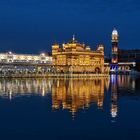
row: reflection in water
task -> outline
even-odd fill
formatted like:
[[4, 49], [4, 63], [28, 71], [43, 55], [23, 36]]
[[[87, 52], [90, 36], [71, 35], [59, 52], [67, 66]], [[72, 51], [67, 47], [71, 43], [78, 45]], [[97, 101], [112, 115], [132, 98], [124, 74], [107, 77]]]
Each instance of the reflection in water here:
[[55, 80], [53, 85], [52, 88], [52, 107], [53, 109], [57, 109], [61, 107], [61, 105], [63, 109], [68, 109], [74, 115], [75, 111], [76, 113], [78, 109], [84, 109], [85, 107], [87, 108], [89, 107], [91, 103], [97, 103], [98, 108], [103, 108], [104, 92], [105, 85], [108, 85], [104, 83], [109, 81], [108, 80], [103, 78], [102, 79], [84, 80], [73, 79], [67, 80]]
[[0, 96], [5, 97], [9, 97], [9, 99], [11, 99], [15, 97], [24, 95], [41, 94], [43, 96], [45, 96], [45, 94], [50, 93], [51, 93], [51, 90], [52, 80], [42, 79], [1, 79], [0, 82]]
[[111, 75], [111, 114], [114, 119], [117, 115], [117, 78], [116, 80], [117, 76], [115, 75]]
[[135, 79], [130, 76], [117, 76], [113, 75], [109, 77], [111, 78], [106, 78], [84, 79], [1, 79], [0, 82], [0, 96], [3, 98], [9, 98], [10, 100], [14, 98], [19, 97], [33, 95], [38, 95], [45, 96], [49, 93], [51, 93], [52, 101], [52, 108], [53, 110], [60, 109], [65, 109], [69, 110], [72, 114], [74, 116], [77, 111], [81, 109], [89, 108], [92, 103], [96, 104], [99, 109], [104, 109], [103, 105], [104, 103], [104, 97], [105, 92], [111, 91], [111, 105], [110, 110], [112, 118], [113, 118], [117, 117], [118, 111], [117, 102], [118, 98], [118, 94], [123, 94], [123, 90], [130, 90], [135, 91]]
[[121, 96], [123, 96], [124, 93], [126, 93], [126, 96], [130, 90], [132, 93], [132, 91], [135, 92], [135, 78], [129, 75], [111, 75], [110, 78], [111, 95], [111, 114], [112, 118], [118, 117], [117, 116], [118, 112], [118, 108], [117, 101], [118, 103], [118, 98], [119, 94]]

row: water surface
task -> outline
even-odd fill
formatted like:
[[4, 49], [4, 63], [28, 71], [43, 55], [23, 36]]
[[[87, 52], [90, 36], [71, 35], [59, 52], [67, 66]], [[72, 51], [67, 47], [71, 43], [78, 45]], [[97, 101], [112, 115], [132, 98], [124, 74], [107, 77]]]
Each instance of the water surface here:
[[98, 140], [103, 139], [126, 139], [130, 140], [133, 139], [140, 138], [140, 77], [124, 76], [112, 76], [114, 75], [105, 78], [83, 79], [0, 79], [0, 138], [5, 140], [14, 139], [20, 140], [25, 139], [52, 139], [72, 140], [83, 139], [94, 139]]

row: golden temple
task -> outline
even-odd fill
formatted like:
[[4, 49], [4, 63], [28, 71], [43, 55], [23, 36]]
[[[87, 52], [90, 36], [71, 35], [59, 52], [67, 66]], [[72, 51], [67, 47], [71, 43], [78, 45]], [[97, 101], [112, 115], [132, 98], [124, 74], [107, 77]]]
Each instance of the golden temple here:
[[104, 73], [104, 47], [102, 44], [98, 45], [96, 51], [92, 51], [89, 46], [87, 46], [84, 44], [82, 44], [78, 43], [74, 35], [72, 39], [70, 42], [62, 44], [62, 46], [61, 48], [58, 44], [54, 44], [52, 47], [52, 63], [57, 73]]

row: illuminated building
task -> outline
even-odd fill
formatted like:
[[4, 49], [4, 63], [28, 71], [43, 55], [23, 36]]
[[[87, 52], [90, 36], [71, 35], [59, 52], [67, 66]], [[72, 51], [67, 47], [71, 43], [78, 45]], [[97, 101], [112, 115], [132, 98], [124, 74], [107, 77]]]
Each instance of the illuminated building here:
[[113, 73], [129, 73], [133, 70], [136, 65], [136, 62], [131, 59], [131, 61], [128, 57], [126, 61], [126, 59], [122, 59], [125, 57], [121, 54], [123, 54], [123, 51], [120, 50], [118, 46], [119, 38], [118, 32], [115, 28], [112, 32], [111, 40], [112, 44], [111, 54], [112, 54], [110, 65], [109, 63], [105, 63], [105, 67], [106, 69], [109, 65], [110, 69], [110, 72]]
[[52, 47], [52, 63], [55, 68], [56, 72], [61, 73], [104, 73], [104, 46], [102, 45], [98, 45], [96, 51], [92, 51], [89, 46], [84, 45], [86, 44], [81, 44], [77, 42], [74, 36], [73, 37], [72, 41], [71, 41], [67, 43], [62, 45], [62, 47], [61, 48], [58, 44], [54, 44]]
[[112, 33], [112, 58], [111, 62], [114, 64], [117, 64], [118, 62], [118, 39], [119, 35], [118, 37], [118, 32], [115, 28]]
[[115, 28], [112, 32], [112, 40], [111, 38], [112, 46], [112, 52], [111, 65], [111, 71], [117, 71], [118, 69], [118, 32]]
[[42, 53], [39, 55], [23, 54], [17, 54], [10, 52], [6, 53], [0, 53], [0, 63], [51, 63], [52, 61], [52, 57], [47, 55], [46, 53]]
[[10, 74], [16, 74], [23, 73], [21, 74], [34, 73], [44, 73], [50, 71], [51, 71], [51, 67], [49, 67], [52, 63], [52, 57], [45, 53], [41, 53], [40, 55], [24, 54], [17, 54], [10, 52], [6, 53], [0, 53], [0, 74], [2, 74], [4, 76]]

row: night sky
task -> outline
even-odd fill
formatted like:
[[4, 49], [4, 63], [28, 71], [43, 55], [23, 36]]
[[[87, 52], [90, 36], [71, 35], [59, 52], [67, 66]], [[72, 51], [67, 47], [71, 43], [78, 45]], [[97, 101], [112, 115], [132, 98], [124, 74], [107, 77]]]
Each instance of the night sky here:
[[140, 0], [0, 0], [0, 52], [12, 51], [18, 53], [39, 53], [43, 51], [51, 51], [51, 45], [55, 42], [61, 43], [69, 41], [74, 33], [79, 42], [91, 46], [92, 49], [95, 49], [98, 43], [103, 43], [105, 46], [106, 55], [110, 53], [111, 43], [110, 41], [111, 37], [111, 33], [114, 27], [118, 30], [120, 39], [119, 47], [123, 49], [136, 49], [140, 48], [139, 42], [140, 38]]

